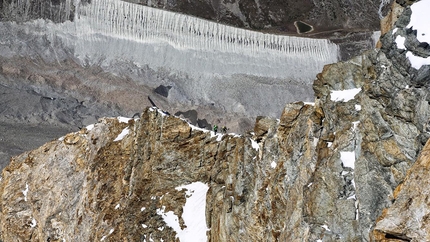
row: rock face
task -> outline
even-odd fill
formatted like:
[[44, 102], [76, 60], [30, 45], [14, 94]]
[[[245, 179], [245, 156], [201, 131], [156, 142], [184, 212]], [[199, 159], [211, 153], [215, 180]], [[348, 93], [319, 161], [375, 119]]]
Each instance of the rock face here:
[[[260, 30], [264, 29], [274, 31], [296, 33], [295, 21], [303, 21], [313, 26], [316, 32], [330, 31], [342, 29], [349, 30], [357, 29], [370, 31], [379, 29], [379, 19], [387, 10], [390, 0], [375, 1], [369, 2], [362, 0], [353, 3], [346, 1], [335, 1], [331, 0], [319, 1], [312, 0], [262, 1], [239, 0], [235, 1], [187, 1], [127, 0], [130, 2], [142, 4], [152, 7], [174, 11], [234, 26]], [[55, 22], [73, 21], [77, 4], [69, 5], [69, 0], [44, 1], [38, 0], [29, 1], [17, 0], [11, 0], [0, 3], [0, 19], [6, 20], [25, 21], [41, 18], [49, 19]], [[77, 2], [87, 3], [92, 1], [82, 0]]]
[[396, 188], [394, 195], [395, 202], [391, 207], [384, 211], [377, 224], [375, 230], [375, 237], [382, 241], [388, 241], [387, 238], [391, 238], [394, 241], [430, 241], [429, 226], [429, 222], [428, 217], [430, 212], [429, 207], [429, 192], [428, 188], [430, 187], [429, 181], [430, 143], [428, 142], [421, 152], [421, 154], [418, 159], [409, 171], [407, 176], [403, 182]]
[[[314, 83], [315, 104], [299, 102], [286, 105], [279, 120], [258, 116], [253, 133], [245, 135], [217, 134], [193, 127], [185, 121], [154, 108], [146, 109], [139, 119], [104, 118], [97, 123], [46, 144], [38, 149], [13, 158], [10, 165], [3, 170], [0, 186], [1, 202], [0, 224], [2, 241], [176, 241], [187, 241], [180, 237], [198, 226], [187, 219], [187, 202], [198, 193], [203, 197], [205, 226], [200, 229], [209, 241], [427, 241], [427, 192], [414, 190], [427, 185], [428, 145], [423, 149], [429, 137], [428, 126], [430, 111], [426, 65], [417, 70], [411, 66], [406, 52], [425, 53], [415, 42], [414, 32], [404, 28], [410, 18], [409, 8], [406, 4], [405, 13], [400, 17], [405, 24], [397, 22], [397, 30], [388, 31], [383, 37], [381, 50], [373, 50], [347, 61], [326, 66]], [[398, 48], [396, 40], [399, 35], [406, 39], [406, 51]], [[190, 185], [203, 187], [204, 192], [200, 193]]]
[[352, 2], [344, 1], [315, 1], [311, 0], [263, 1], [240, 0], [234, 1], [164, 1], [130, 0], [128, 1], [144, 4], [153, 7], [166, 9], [217, 21], [235, 26], [245, 27], [255, 29], [263, 29], [280, 31], [285, 32], [296, 32], [295, 21], [304, 21], [313, 26], [317, 32], [340, 29], [362, 29], [375, 30], [379, 29], [379, 17], [378, 12], [382, 15], [383, 8], [392, 1], [356, 1]]

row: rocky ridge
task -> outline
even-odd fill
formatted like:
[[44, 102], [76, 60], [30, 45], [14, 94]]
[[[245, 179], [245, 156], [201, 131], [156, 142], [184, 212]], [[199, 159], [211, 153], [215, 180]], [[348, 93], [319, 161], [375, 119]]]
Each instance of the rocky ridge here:
[[[313, 105], [300, 102], [286, 105], [279, 120], [262, 117], [258, 118], [252, 135], [217, 134], [197, 129], [185, 121], [154, 108], [146, 109], [139, 119], [102, 119], [96, 124], [48, 143], [38, 149], [13, 158], [10, 165], [3, 170], [0, 187], [1, 201], [1, 238], [5, 241], [55, 241], [138, 240], [174, 241], [177, 235], [192, 225], [185, 223], [183, 206], [188, 202], [186, 192], [174, 188], [198, 182], [208, 185], [205, 204], [208, 241], [421, 241], [427, 238], [426, 219], [427, 203], [426, 192], [416, 191], [417, 184], [425, 190], [426, 180], [428, 125], [430, 114], [427, 84], [428, 65], [417, 70], [411, 66], [405, 50], [397, 48], [396, 41], [398, 34], [405, 38], [407, 51], [426, 54], [427, 49], [415, 44], [414, 32], [407, 30], [409, 6], [405, 4], [405, 10], [396, 25], [397, 30], [388, 31], [381, 40], [382, 50], [373, 50], [347, 61], [326, 66], [314, 83], [315, 101]], [[169, 226], [165, 219], [168, 211], [178, 216], [179, 230]]]

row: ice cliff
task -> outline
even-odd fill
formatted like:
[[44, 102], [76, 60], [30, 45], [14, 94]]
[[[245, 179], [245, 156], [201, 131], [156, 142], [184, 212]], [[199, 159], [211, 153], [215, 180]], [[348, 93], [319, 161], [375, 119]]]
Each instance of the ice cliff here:
[[[412, 66], [403, 49], [399, 49], [396, 42], [397, 36], [404, 36], [407, 51], [429, 58], [430, 52], [425, 43], [419, 41], [408, 25], [413, 14], [409, 5], [403, 2], [404, 11], [394, 28], [382, 37], [382, 49], [371, 51], [347, 61], [325, 66], [314, 83], [315, 104], [296, 102], [285, 106], [279, 119], [258, 117], [253, 133], [243, 135], [215, 133], [192, 126], [186, 121], [155, 108], [147, 108], [138, 119], [104, 118], [97, 123], [46, 144], [35, 150], [13, 158], [9, 166], [3, 170], [0, 184], [1, 204], [0, 222], [1, 238], [5, 241], [150, 241], [188, 241], [187, 232], [194, 231], [201, 238], [211, 241], [426, 241], [430, 233], [427, 225], [428, 211], [428, 149], [430, 108], [428, 87], [429, 73], [427, 64], [417, 70]], [[201, 211], [195, 221], [190, 219], [190, 203]]]
[[2, 4], [3, 20], [0, 24], [2, 44], [0, 54], [6, 58], [23, 56], [46, 63], [57, 65], [71, 59], [86, 67], [101, 67], [105, 71], [132, 79], [135, 83], [154, 89], [161, 85], [170, 87], [168, 102], [196, 105], [213, 105], [225, 111], [239, 113], [252, 117], [262, 114], [276, 117], [286, 102], [297, 100], [309, 101], [312, 95], [310, 85], [318, 71], [326, 64], [336, 62], [338, 58], [338, 46], [327, 40], [303, 38], [268, 34], [236, 28], [189, 16], [117, 0], [71, 1], [63, 1], [51, 4], [50, 15], [38, 14], [46, 19], [37, 18], [37, 13], [46, 13], [45, 2], [13, 0]]

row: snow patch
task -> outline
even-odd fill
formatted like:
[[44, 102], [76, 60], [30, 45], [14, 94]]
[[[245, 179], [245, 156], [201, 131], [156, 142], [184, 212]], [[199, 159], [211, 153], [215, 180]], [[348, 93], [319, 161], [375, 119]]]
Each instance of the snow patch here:
[[355, 89], [350, 89], [337, 91], [333, 90], [330, 91], [331, 101], [332, 101], [339, 102], [337, 101], [347, 102], [355, 98], [353, 97], [358, 94], [361, 90], [361, 88], [353, 88]]
[[209, 130], [198, 127], [191, 124], [187, 122], [189, 126], [190, 126], [192, 130], [196, 130], [201, 131], [205, 133], [210, 132]]
[[129, 121], [130, 119], [131, 121], [131, 118], [121, 117], [117, 117], [118, 121], [121, 123], [128, 123]]
[[119, 209], [120, 208], [120, 204], [118, 204], [115, 206], [115, 210]]
[[313, 183], [312, 182], [308, 184], [307, 187], [310, 187]]
[[124, 128], [120, 134], [115, 138], [114, 142], [122, 140], [129, 132], [130, 131], [128, 127], [127, 127], [125, 128]]
[[430, 43], [430, 27], [428, 19], [428, 16], [430, 8], [430, 1], [428, 0], [423, 0], [413, 4], [411, 7], [412, 13], [409, 24], [405, 27], [407, 28], [411, 28], [411, 27], [415, 30], [417, 30], [417, 37], [418, 41]]
[[361, 121], [354, 121], [353, 123], [352, 121], [353, 126], [353, 130], [354, 132], [357, 128], [360, 122]]
[[86, 128], [89, 132], [90, 131], [94, 128], [95, 125], [93, 124], [89, 124], [91, 125], [86, 126]]
[[[414, 3], [411, 7], [412, 13], [410, 19], [410, 21], [406, 28], [411, 28], [416, 31], [417, 40], [420, 42], [430, 43], [430, 26], [426, 20], [428, 19], [428, 11], [430, 8], [430, 1], [425, 0]], [[418, 70], [424, 65], [430, 65], [430, 57], [425, 58], [416, 56], [412, 53], [408, 51], [406, 55], [410, 62], [412, 67]], [[396, 39], [396, 43], [399, 48], [405, 49], [404, 42], [405, 38], [397, 36]]]
[[166, 224], [172, 228], [177, 233], [177, 237], [182, 242], [205, 241], [207, 240], [206, 231], [208, 231], [206, 224], [205, 210], [206, 200], [206, 194], [209, 187], [205, 184], [200, 182], [196, 182], [188, 185], [180, 186], [174, 189], [179, 191], [183, 189], [187, 189], [186, 194], [186, 202], [183, 208], [183, 212], [182, 217], [186, 226], [186, 227], [183, 231], [179, 224], [179, 220], [177, 216], [171, 211], [165, 213], [165, 206], [161, 209], [157, 209], [157, 214], [161, 215]]
[[165, 111], [158, 109], [157, 108], [158, 113], [160, 113], [163, 117], [168, 116], [168, 113]]
[[107, 237], [109, 235], [113, 233], [114, 231], [114, 229], [110, 229], [109, 233], [108, 234], [108, 235], [103, 236], [100, 241], [104, 241]]
[[145, 224], [141, 224], [143, 228], [147, 228], [148, 226]]
[[273, 162], [272, 160], [271, 165], [272, 168], [276, 168], [277, 164], [274, 160]]
[[32, 218], [32, 223], [30, 225], [33, 229], [37, 224], [37, 220], [36, 222], [35, 218]]
[[257, 152], [259, 150], [259, 146], [257, 142], [254, 140], [250, 138], [251, 144], [252, 144], [252, 148], [254, 148]]
[[140, 211], [142, 212], [147, 208], [144, 207], [142, 207]]
[[353, 169], [355, 168], [355, 151], [348, 152], [346, 151], [344, 152], [340, 152], [340, 158], [342, 162], [344, 167], [349, 167]]
[[27, 196], [29, 189], [29, 187], [27, 183], [26, 182], [26, 186], [25, 190], [22, 190], [22, 192], [24, 196], [24, 201], [27, 201]]
[[398, 35], [395, 40], [396, 44], [398, 49], [406, 49], [405, 45], [404, 44], [404, 43], [406, 39], [406, 38], [399, 35]]
[[421, 66], [426, 65], [430, 65], [430, 58], [426, 58], [420, 57], [415, 55], [409, 51], [406, 54], [406, 56], [409, 60], [411, 62], [411, 66], [417, 70], [421, 68]]
[[321, 227], [323, 228], [327, 231], [331, 231], [327, 225], [322, 225]]
[[361, 111], [362, 108], [361, 105], [355, 105], [355, 110], [357, 111]]

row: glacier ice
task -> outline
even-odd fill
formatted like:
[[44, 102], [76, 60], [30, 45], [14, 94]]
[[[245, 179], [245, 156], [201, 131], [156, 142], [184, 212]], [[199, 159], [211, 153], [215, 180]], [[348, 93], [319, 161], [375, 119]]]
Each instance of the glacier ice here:
[[[156, 67], [168, 67], [186, 72], [215, 73], [223, 75], [230, 75], [238, 73], [279, 78], [289, 77], [295, 80], [310, 82], [326, 63], [336, 62], [338, 57], [338, 46], [325, 39], [315, 39], [269, 34], [232, 27], [185, 15], [116, 0], [95, 0], [90, 4], [80, 5], [75, 17], [77, 34], [81, 38], [90, 43], [95, 43], [98, 52], [102, 48], [107, 49], [112, 55], [132, 57], [135, 62], [144, 64], [151, 61]], [[119, 44], [127, 40], [136, 43], [136, 48], [124, 48]], [[112, 37], [119, 40], [113, 42], [105, 40], [104, 36]], [[84, 53], [96, 57], [98, 53]], [[106, 41], [110, 47], [106, 46]], [[158, 60], [153, 59], [158, 56]]]
[[[314, 39], [270, 34], [237, 28], [181, 14], [148, 7], [118, 0], [93, 0], [89, 3], [78, 0], [68, 0], [58, 8], [56, 15], [62, 17], [56, 21], [44, 20], [40, 19], [19, 24], [13, 23], [0, 23], [0, 37], [7, 44], [0, 46], [0, 53], [4, 56], [33, 54], [40, 57], [61, 63], [62, 59], [73, 57], [83, 65], [98, 65], [114, 74], [131, 76], [134, 81], [154, 88], [160, 85], [168, 85], [173, 87], [169, 94], [169, 100], [176, 102], [190, 102], [194, 105], [215, 103], [225, 110], [253, 115], [279, 116], [280, 111], [287, 102], [299, 100], [311, 101], [312, 95], [311, 84], [324, 65], [337, 62], [339, 50], [337, 45], [325, 39]], [[24, 11], [31, 10], [26, 4], [43, 1], [11, 0]], [[60, 22], [65, 16], [73, 20]], [[22, 40], [24, 34], [27, 39]]]

